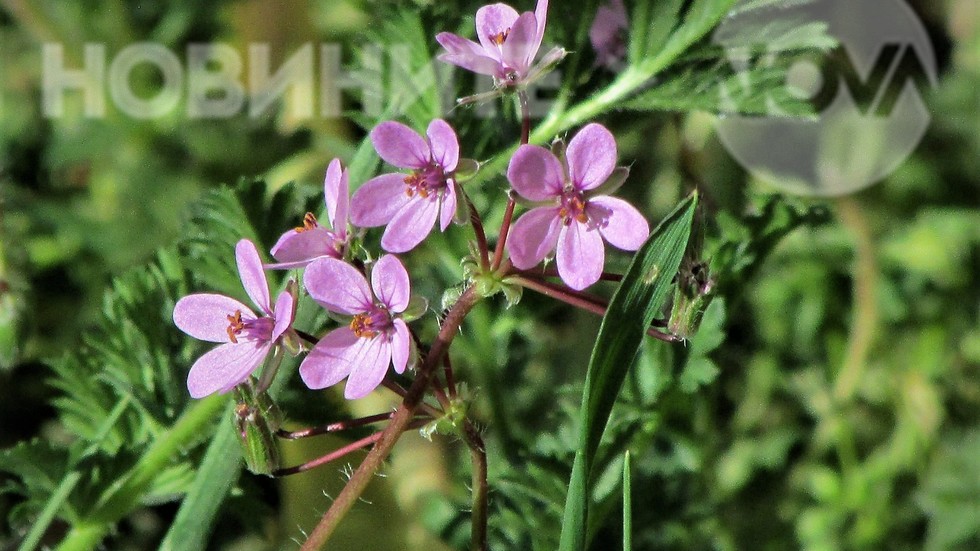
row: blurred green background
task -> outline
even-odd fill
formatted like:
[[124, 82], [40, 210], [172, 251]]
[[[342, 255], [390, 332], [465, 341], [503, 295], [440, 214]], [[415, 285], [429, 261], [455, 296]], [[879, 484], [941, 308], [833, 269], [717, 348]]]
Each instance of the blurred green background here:
[[[913, 156], [883, 182], [859, 194], [835, 200], [787, 199], [793, 207], [827, 209], [829, 219], [793, 230], [718, 316], [725, 342], [698, 371], [673, 372], [655, 348], [641, 356], [634, 408], [621, 411], [623, 423], [636, 421], [637, 525], [652, 527], [637, 538], [637, 549], [980, 549], [980, 7], [975, 0], [910, 1], [931, 34], [940, 67], [940, 83], [927, 97], [933, 123]], [[42, 114], [42, 43], [64, 44], [66, 66], [80, 67], [84, 43], [103, 43], [110, 57], [132, 42], [151, 41], [165, 45], [181, 58], [190, 43], [222, 42], [246, 57], [249, 44], [269, 43], [274, 69], [305, 43], [340, 43], [346, 67], [353, 66], [366, 31], [381, 28], [396, 7], [459, 21], [479, 4], [444, 5], [426, 1], [309, 0], [196, 2], [1, 0], [0, 5], [0, 448], [35, 437], [59, 443], [74, 438], [56, 414], [52, 364], [79, 347], [80, 336], [103, 316], [103, 298], [113, 277], [153, 260], [157, 249], [181, 239], [193, 207], [207, 190], [253, 178], [265, 180], [269, 194], [292, 182], [316, 205], [326, 164], [335, 156], [348, 161], [365, 133], [357, 117], [297, 117], [292, 105], [312, 98], [288, 98], [259, 116], [189, 119], [185, 99], [165, 117], [137, 121], [109, 105], [105, 117], [86, 118], [79, 93], [68, 93], [63, 117]], [[562, 471], [541, 458], [566, 459], [570, 429], [556, 418], [574, 403], [597, 320], [530, 295], [514, 312], [483, 304], [456, 347], [461, 375], [476, 390], [475, 415], [487, 423], [492, 472], [501, 488], [496, 505], [499, 539], [521, 549], [520, 530], [553, 529], [558, 517], [537, 527], [509, 497], [521, 468], [559, 486], [536, 485], [540, 502], [559, 491]], [[713, 115], [697, 113], [612, 113], [603, 120], [618, 136], [621, 160], [634, 166], [627, 193], [656, 221], [692, 186], [701, 189], [724, 237], [753, 234], [745, 218], [760, 213], [771, 188], [750, 178], [727, 154], [712, 131]], [[402, 549], [464, 545], [466, 527], [457, 511], [466, 504], [466, 464], [455, 442], [430, 444], [411, 434], [388, 476], [346, 526], [348, 541], [370, 541], [366, 549]], [[242, 476], [240, 495], [263, 498], [224, 516], [213, 549], [285, 548], [315, 521], [343, 480], [335, 467], [279, 482]], [[112, 549], [154, 548], [177, 508], [172, 503], [148, 504], [106, 545]], [[437, 304], [441, 289], [459, 282], [458, 259], [433, 247], [411, 257], [419, 287]], [[338, 444], [287, 447], [287, 463], [295, 463]], [[0, 545], [12, 545], [25, 528], [22, 517], [2, 526]], [[134, 70], [133, 89], [153, 92], [160, 75]], [[463, 144], [478, 155], [494, 152], [485, 138], [469, 136]], [[382, 399], [354, 405], [355, 413], [372, 414], [387, 405]], [[6, 516], [22, 498], [0, 494], [0, 515]], [[435, 241], [463, 252], [466, 236]], [[497, 205], [501, 196], [477, 193], [478, 205]], [[662, 375], [643, 382], [644, 365]], [[534, 455], [514, 447], [536, 441]], [[361, 105], [352, 93], [344, 107]]]

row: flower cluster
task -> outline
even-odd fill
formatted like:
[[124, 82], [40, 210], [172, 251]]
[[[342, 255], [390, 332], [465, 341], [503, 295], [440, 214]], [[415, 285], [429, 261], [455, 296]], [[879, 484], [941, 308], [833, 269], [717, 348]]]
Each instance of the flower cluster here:
[[[604, 241], [624, 251], [636, 251], [649, 236], [648, 223], [634, 206], [609, 195], [624, 182], [629, 170], [617, 166], [617, 147], [613, 135], [599, 123], [587, 124], [566, 143], [557, 139], [549, 149], [524, 142], [509, 160], [505, 176], [510, 185], [510, 200], [492, 255], [481, 217], [461, 184], [481, 165], [461, 156], [459, 137], [447, 121], [438, 118], [429, 123], [423, 134], [398, 121], [385, 121], [372, 128], [369, 137], [379, 158], [399, 170], [368, 179], [350, 196], [350, 176], [338, 158], [329, 163], [324, 180], [325, 225], [312, 213], [307, 213], [299, 226], [284, 232], [269, 252], [274, 261], [264, 265], [255, 244], [245, 239], [237, 243], [236, 256], [242, 284], [259, 313], [233, 298], [214, 294], [193, 294], [178, 301], [173, 312], [174, 324], [192, 337], [221, 344], [195, 361], [187, 380], [192, 397], [226, 392], [247, 382], [272, 351], [280, 348], [305, 355], [298, 369], [303, 382], [311, 389], [328, 388], [346, 379], [345, 395], [349, 400], [364, 397], [381, 385], [391, 368], [400, 375], [415, 364], [416, 342], [408, 323], [416, 317], [408, 271], [397, 256], [417, 248], [436, 226], [445, 233], [454, 221], [473, 225], [473, 268], [466, 276], [492, 284], [474, 286], [482, 293], [508, 292], [507, 281], [555, 276], [536, 268], [553, 257], [560, 278], [570, 293], [584, 289], [601, 280], [605, 263]], [[535, 62], [544, 37], [548, 0], [539, 0], [534, 12], [520, 13], [503, 3], [483, 7], [475, 14], [478, 43], [446, 32], [435, 38], [446, 49], [439, 59], [496, 79], [493, 94], [517, 93], [565, 55], [560, 47]], [[342, 322], [318, 338], [292, 327], [299, 298], [306, 295]], [[304, 270], [301, 278], [291, 280], [272, 304], [265, 270]], [[386, 253], [374, 256], [361, 245], [369, 228], [385, 226], [379, 244]], [[531, 208], [510, 225], [517, 198]], [[261, 381], [271, 381], [278, 363], [268, 362]], [[525, 128], [530, 124], [529, 113], [522, 113]]]

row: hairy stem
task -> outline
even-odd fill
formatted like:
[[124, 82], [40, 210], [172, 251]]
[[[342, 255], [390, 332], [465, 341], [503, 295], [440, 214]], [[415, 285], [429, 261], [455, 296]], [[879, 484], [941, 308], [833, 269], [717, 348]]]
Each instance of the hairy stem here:
[[[331, 462], [378, 441], [385, 432], [381, 431], [356, 441], [314, 460], [292, 467], [284, 468], [273, 471], [272, 476], [277, 477], [282, 477], [304, 472]], [[429, 420], [417, 420], [404, 427], [404, 431], [411, 430], [422, 426]]]
[[287, 431], [282, 429], [276, 430], [276, 435], [283, 439], [294, 440], [325, 434], [343, 431], [390, 419], [394, 412], [388, 412], [355, 419], [340, 421], [317, 427], [313, 427], [294, 431]]
[[464, 438], [470, 449], [472, 468], [472, 507], [471, 550], [476, 551], [487, 551], [488, 498], [489, 488], [487, 478], [487, 461], [484, 443], [476, 427], [467, 419], [464, 428]]
[[401, 435], [411, 422], [425, 392], [429, 387], [432, 376], [459, 330], [463, 320], [480, 298], [473, 287], [468, 287], [460, 297], [448, 313], [434, 342], [420, 367], [416, 378], [406, 396], [377, 442], [321, 519], [301, 548], [302, 551], [312, 551], [323, 547], [342, 519], [362, 494]]
[[[506, 243], [508, 237], [511, 224], [516, 203], [514, 199], [510, 197], [507, 204], [502, 224], [501, 225], [491, 267], [494, 270], [500, 267], [502, 261]], [[530, 114], [528, 101], [528, 97], [526, 91], [520, 91], [518, 94], [518, 101], [520, 106], [521, 116], [521, 130], [520, 145], [528, 144], [530, 133]]]
[[[597, 297], [573, 291], [551, 283], [537, 280], [524, 276], [518, 276], [514, 278], [515, 283], [549, 297], [600, 316], [605, 316], [607, 305]], [[647, 331], [648, 335], [664, 342], [679, 342], [679, 338], [651, 327]]]

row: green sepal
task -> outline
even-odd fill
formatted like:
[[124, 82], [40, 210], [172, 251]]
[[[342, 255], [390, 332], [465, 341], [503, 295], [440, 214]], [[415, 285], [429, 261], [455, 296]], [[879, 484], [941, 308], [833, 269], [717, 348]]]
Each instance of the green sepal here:
[[238, 403], [235, 410], [235, 418], [236, 430], [248, 470], [255, 474], [270, 475], [281, 467], [281, 458], [275, 434], [281, 423], [281, 412], [266, 392], [255, 392], [250, 381], [235, 387], [235, 392]]
[[428, 311], [428, 300], [419, 295], [412, 294], [406, 309], [402, 312], [400, 317], [406, 322], [410, 322], [423, 316]]
[[629, 175], [630, 171], [630, 167], [616, 167], [609, 177], [599, 186], [589, 192], [589, 195], [612, 195], [624, 184]]
[[477, 160], [466, 158], [461, 158], [458, 162], [455, 171], [453, 172], [454, 178], [457, 183], [463, 183], [474, 177], [479, 171], [481, 165]]
[[468, 411], [468, 401], [462, 398], [465, 393], [465, 388], [461, 386], [459, 395], [450, 401], [450, 405], [445, 414], [420, 428], [420, 435], [431, 441], [433, 434], [438, 434], [454, 436], [461, 438], [464, 436], [464, 429], [467, 411]]

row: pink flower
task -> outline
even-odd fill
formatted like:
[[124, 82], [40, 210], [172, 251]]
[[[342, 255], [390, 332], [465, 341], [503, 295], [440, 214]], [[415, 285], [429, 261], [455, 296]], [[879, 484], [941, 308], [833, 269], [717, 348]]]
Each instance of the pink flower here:
[[611, 133], [600, 124], [590, 124], [582, 129], [572, 138], [562, 159], [543, 147], [523, 144], [517, 151], [508, 166], [508, 178], [516, 192], [526, 199], [548, 205], [534, 208], [517, 220], [507, 243], [512, 262], [519, 269], [531, 269], [557, 248], [556, 258], [559, 275], [568, 286], [579, 291], [598, 281], [604, 265], [603, 239], [619, 249], [636, 251], [650, 234], [647, 222], [635, 208], [621, 199], [588, 193], [607, 181], [614, 171], [617, 158], [616, 143]]
[[304, 219], [304, 225], [284, 233], [271, 250], [271, 255], [280, 263], [267, 265], [267, 268], [284, 269], [302, 267], [321, 257], [343, 258], [344, 250], [347, 245], [348, 237], [347, 231], [349, 204], [349, 187], [347, 170], [343, 169], [339, 159], [334, 159], [327, 168], [324, 184], [324, 193], [330, 230], [319, 224], [313, 213], [307, 213]]
[[626, 48], [624, 33], [628, 27], [627, 13], [622, 0], [612, 0], [608, 5], [600, 6], [597, 11], [592, 25], [589, 32], [590, 41], [596, 53], [597, 63], [611, 69], [622, 60], [626, 54]]
[[223, 343], [200, 357], [192, 366], [188, 377], [187, 386], [192, 397], [201, 398], [216, 392], [224, 393], [246, 380], [255, 368], [260, 365], [272, 348], [290, 328], [295, 314], [295, 297], [285, 290], [278, 297], [274, 306], [270, 309], [270, 294], [259, 253], [251, 241], [243, 239], [236, 245], [236, 257], [242, 283], [247, 293], [262, 315], [258, 316], [244, 304], [232, 298], [216, 294], [194, 294], [181, 298], [174, 308], [173, 319], [176, 326], [192, 337], [210, 342]]
[[388, 224], [380, 242], [385, 250], [396, 253], [407, 252], [419, 244], [429, 233], [438, 217], [441, 231], [445, 230], [453, 219], [457, 208], [457, 191], [453, 173], [459, 161], [459, 146], [456, 134], [444, 120], [436, 119], [429, 124], [426, 140], [408, 126], [395, 122], [385, 122], [374, 128], [370, 134], [373, 145], [383, 160], [399, 168], [413, 170], [410, 174], [395, 173], [378, 176], [364, 183], [353, 196], [351, 207], [352, 222], [359, 227], [373, 227]]
[[480, 74], [491, 75], [498, 87], [514, 87], [531, 80], [565, 56], [563, 48], [556, 48], [547, 54], [538, 66], [533, 66], [544, 35], [549, 0], [538, 0], [535, 11], [521, 14], [506, 4], [499, 3], [481, 7], [476, 14], [476, 29], [480, 44], [448, 32], [439, 33], [435, 39], [447, 50], [439, 56], [440, 60]]
[[304, 283], [312, 298], [331, 312], [353, 316], [349, 325], [331, 331], [317, 343], [300, 366], [301, 377], [309, 388], [318, 389], [334, 385], [346, 377], [345, 398], [356, 399], [367, 395], [379, 385], [386, 375], [390, 364], [398, 374], [404, 372], [408, 362], [411, 346], [411, 336], [405, 321], [398, 316], [408, 307], [410, 298], [410, 285], [407, 272], [399, 260], [391, 255], [385, 255], [376, 262], [371, 274], [371, 286], [360, 272], [347, 263], [331, 258], [322, 258], [309, 265], [304, 275]]

